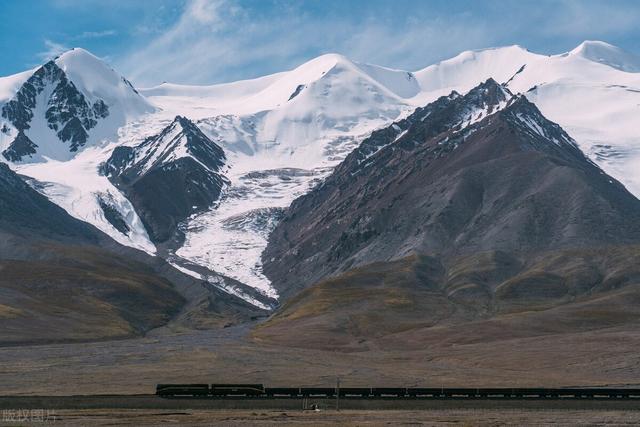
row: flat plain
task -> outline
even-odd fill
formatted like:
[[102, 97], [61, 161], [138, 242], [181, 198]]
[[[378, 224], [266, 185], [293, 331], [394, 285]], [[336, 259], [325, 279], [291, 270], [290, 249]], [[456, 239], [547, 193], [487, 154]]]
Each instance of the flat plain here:
[[479, 323], [422, 332], [418, 345], [403, 351], [396, 341], [374, 340], [361, 343], [361, 350], [343, 351], [274, 345], [251, 338], [251, 325], [214, 330], [184, 331], [155, 330], [143, 338], [96, 342], [0, 347], [0, 395], [47, 395], [152, 394], [157, 383], [211, 383], [256, 382], [271, 386], [334, 386], [338, 376], [343, 386], [504, 387], [557, 387], [584, 386], [637, 387], [640, 382], [640, 329], [635, 324], [573, 333], [552, 333], [506, 339], [503, 331], [497, 330], [493, 339], [487, 338], [487, 324]]
[[[194, 427], [199, 426], [221, 426], [225, 427], [248, 426], [334, 426], [338, 425], [350, 427], [363, 426], [371, 427], [386, 426], [518, 426], [526, 425], [533, 426], [634, 426], [640, 424], [640, 411], [560, 410], [441, 410], [419, 411], [256, 411], [164, 410], [61, 410], [49, 415], [51, 425], [80, 426], [141, 426], [174, 425]], [[18, 425], [44, 425], [40, 422], [25, 421]], [[16, 425], [16, 422], [0, 422], [0, 426]]]

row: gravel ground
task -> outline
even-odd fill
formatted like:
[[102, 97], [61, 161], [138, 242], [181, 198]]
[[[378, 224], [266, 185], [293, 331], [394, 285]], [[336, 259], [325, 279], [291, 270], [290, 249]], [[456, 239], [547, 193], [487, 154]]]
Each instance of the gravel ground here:
[[227, 328], [223, 330], [173, 332], [165, 331], [136, 339], [88, 343], [11, 347], [0, 347], [0, 395], [145, 394], [154, 393], [156, 383], [263, 383], [268, 386], [334, 386], [339, 375], [343, 387], [372, 386], [475, 387], [638, 386], [640, 379], [640, 329], [616, 329], [457, 345], [429, 342], [422, 350], [404, 351], [388, 351], [372, 342], [367, 351], [349, 353], [274, 346], [253, 342], [245, 337], [246, 329]]
[[579, 411], [557, 410], [457, 410], [403, 411], [285, 411], [224, 411], [190, 410], [180, 411], [172, 410], [62, 410], [45, 414], [46, 419], [14, 419], [1, 421], [0, 426], [40, 426], [44, 425], [85, 426], [155, 426], [164, 425], [187, 426], [294, 426], [415, 426], [597, 426], [634, 426], [640, 424], [640, 411]]

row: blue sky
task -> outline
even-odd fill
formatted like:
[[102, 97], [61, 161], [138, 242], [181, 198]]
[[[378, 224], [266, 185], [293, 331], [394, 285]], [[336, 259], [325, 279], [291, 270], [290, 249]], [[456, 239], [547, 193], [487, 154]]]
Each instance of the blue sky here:
[[288, 69], [323, 53], [339, 52], [354, 60], [411, 70], [416, 70], [465, 50], [504, 45], [519, 44], [535, 52], [552, 54], [568, 51], [586, 39], [606, 41], [640, 55], [640, 0], [601, 1], [595, 0], [484, 0], [480, 1], [452, 0], [173, 0], [0, 0], [0, 49], [2, 56], [0, 75], [9, 75], [32, 67], [70, 47], [83, 47], [104, 59], [139, 86], [146, 86], [168, 81], [179, 83], [214, 83], [255, 77]]

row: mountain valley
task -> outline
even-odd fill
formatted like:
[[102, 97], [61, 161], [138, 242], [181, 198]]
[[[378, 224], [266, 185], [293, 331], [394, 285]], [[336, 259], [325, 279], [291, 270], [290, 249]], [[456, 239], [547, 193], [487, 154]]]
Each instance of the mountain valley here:
[[[516, 360], [524, 354], [539, 371], [547, 364], [557, 367], [545, 377], [548, 382], [604, 383], [603, 357], [617, 360], [616, 382], [640, 383], [637, 359], [615, 356], [615, 342], [630, 346], [637, 341], [640, 240], [640, 59], [605, 42], [587, 41], [569, 52], [544, 56], [516, 46], [470, 51], [414, 72], [355, 62], [339, 54], [325, 54], [288, 71], [249, 80], [206, 86], [167, 84], [139, 89], [95, 55], [76, 47], [34, 69], [0, 79], [0, 355], [30, 360], [22, 369], [42, 380], [43, 366], [27, 354], [30, 347], [45, 346], [60, 359], [76, 352], [88, 368], [105, 362], [91, 352], [108, 352], [111, 340], [117, 357], [133, 360], [126, 384], [139, 391], [152, 374], [170, 382], [188, 370], [185, 381], [198, 381], [199, 370], [226, 378], [228, 367], [245, 372], [247, 379], [277, 378], [295, 366], [298, 380], [320, 385], [337, 373], [364, 384], [370, 376], [407, 378], [419, 372], [455, 386], [467, 375], [454, 365], [473, 366], [479, 377], [503, 384], [525, 374], [524, 383], [533, 384], [537, 375], [519, 370]], [[571, 359], [570, 348], [576, 348], [575, 364], [563, 380], [557, 370], [559, 354]], [[148, 354], [145, 346], [180, 356], [180, 360]], [[104, 367], [95, 373], [100, 383], [114, 374]], [[42, 391], [49, 387], [31, 382], [31, 390]], [[342, 354], [349, 363], [333, 359]]]

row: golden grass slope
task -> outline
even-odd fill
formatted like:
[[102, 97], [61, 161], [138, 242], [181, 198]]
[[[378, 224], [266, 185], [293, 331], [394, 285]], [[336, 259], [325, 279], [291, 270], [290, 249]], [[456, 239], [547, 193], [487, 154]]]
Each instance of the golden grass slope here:
[[379, 346], [387, 348], [417, 348], [439, 340], [462, 343], [537, 336], [554, 333], [568, 333], [607, 328], [640, 322], [640, 246], [612, 246], [595, 249], [560, 250], [538, 254], [525, 259], [494, 251], [456, 258], [446, 263], [433, 256], [415, 255], [391, 262], [370, 264], [315, 284], [289, 300], [267, 321], [254, 330], [253, 336], [257, 341], [297, 347], [338, 348], [345, 350], [362, 350]]

